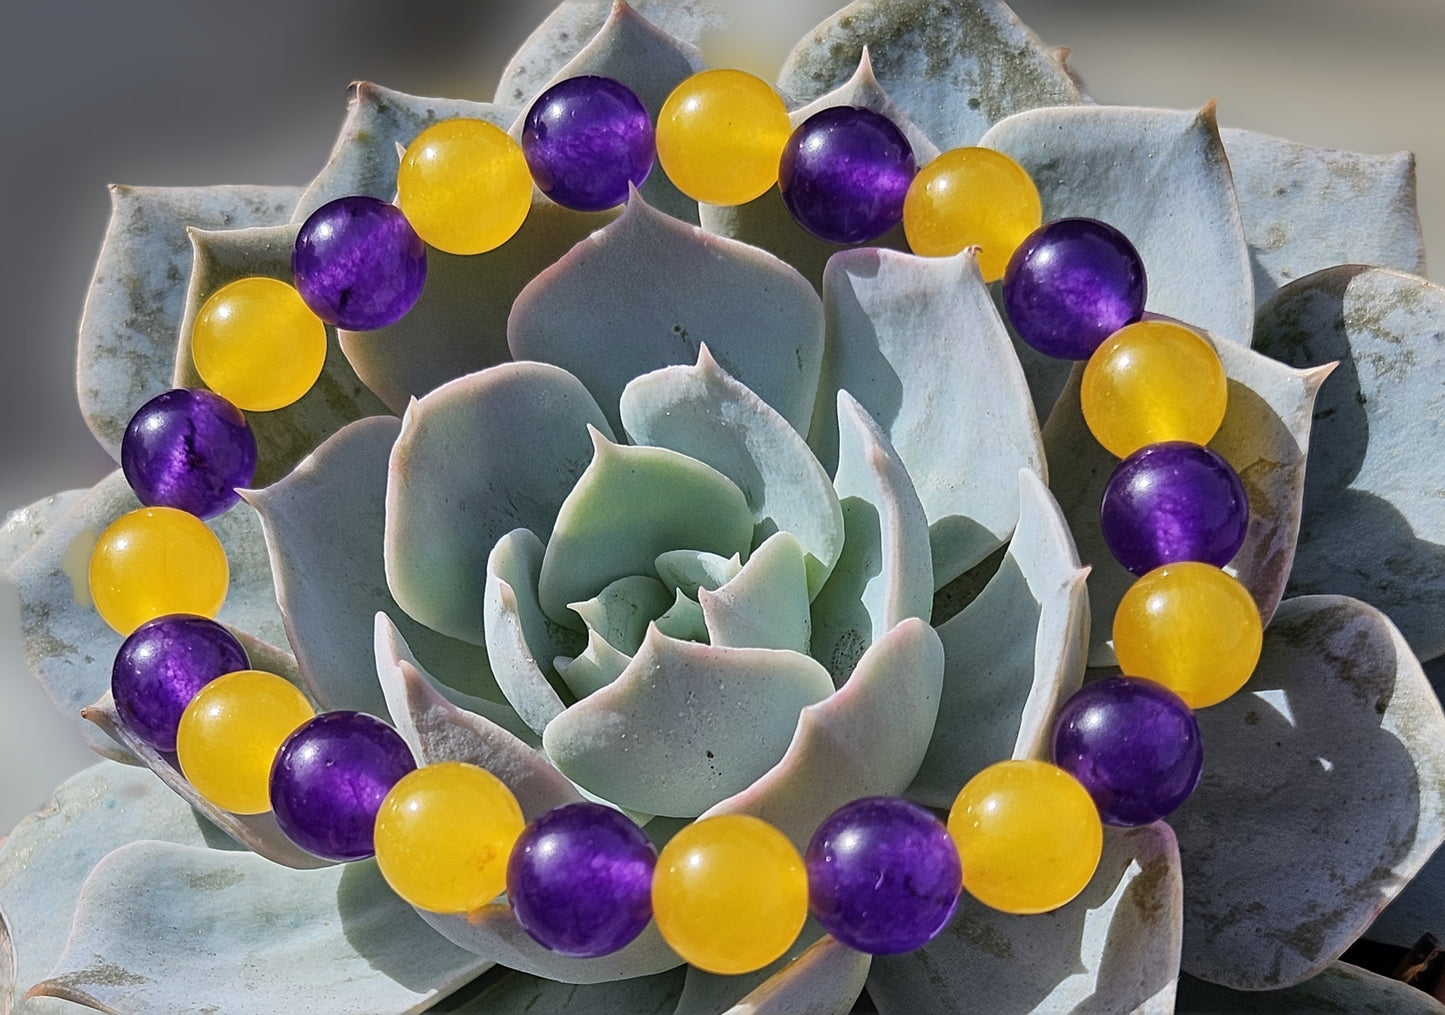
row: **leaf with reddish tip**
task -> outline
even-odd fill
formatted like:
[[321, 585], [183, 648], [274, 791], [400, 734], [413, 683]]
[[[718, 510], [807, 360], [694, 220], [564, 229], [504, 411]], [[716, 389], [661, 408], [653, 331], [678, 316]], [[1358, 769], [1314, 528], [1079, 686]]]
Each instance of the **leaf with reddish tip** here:
[[1445, 1006], [1420, 989], [1397, 980], [1341, 962], [1333, 962], [1316, 976], [1297, 985], [1279, 990], [1261, 991], [1236, 991], [1184, 975], [1179, 980], [1175, 1015], [1274, 1015], [1285, 1012], [1296, 1015], [1445, 1015]]

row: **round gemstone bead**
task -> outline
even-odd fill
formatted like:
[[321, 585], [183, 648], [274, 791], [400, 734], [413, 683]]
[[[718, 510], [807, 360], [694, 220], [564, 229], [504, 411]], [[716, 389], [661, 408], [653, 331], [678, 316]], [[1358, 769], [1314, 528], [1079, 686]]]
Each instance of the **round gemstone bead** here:
[[258, 670], [243, 670], [219, 676], [201, 688], [183, 712], [177, 731], [177, 753], [182, 772], [200, 794], [217, 807], [240, 814], [258, 814], [270, 809], [268, 785], [274, 757], [288, 735], [312, 717], [315, 711], [300, 690], [280, 676]]
[[1004, 308], [1017, 334], [1032, 347], [1049, 356], [1068, 359], [1087, 359], [1110, 334], [1139, 319], [1144, 309], [1147, 288], [1144, 266], [1135, 248], [1121, 232], [1102, 222], [1086, 218], [1066, 218], [1047, 223], [1028, 236], [1016, 249], [1003, 275]]
[[1123, 826], [1145, 825], [1169, 815], [1187, 798], [1197, 784], [1202, 769], [1203, 751], [1198, 723], [1184, 700], [1163, 686], [1145, 679], [1113, 677], [1087, 684], [1064, 704], [1054, 726], [1052, 749], [1053, 762], [1075, 777], [1089, 791], [1104, 823]]
[[658, 928], [666, 943], [686, 961], [708, 972], [728, 975], [754, 971], [778, 959], [796, 939], [808, 914], [807, 877], [802, 858], [782, 833], [764, 821], [747, 815], [723, 815], [699, 820], [679, 831], [660, 851], [653, 879], [652, 904]]
[[1120, 668], [1128, 676], [1152, 679], [1173, 691], [1192, 709], [1203, 708], [1227, 699], [1248, 681], [1261, 655], [1263, 634], [1261, 619], [1250, 593], [1237, 580], [1217, 568], [1203, 563], [1184, 562], [1166, 565], [1144, 575], [1127, 590], [1116, 609], [1113, 624], [1114, 647]]
[[1121, 462], [1106, 485], [1101, 508], [1101, 529], [1106, 544], [1119, 563], [1138, 576], [1166, 563], [1191, 560], [1224, 567], [1242, 547], [1248, 526], [1249, 506], [1243, 484], [1230, 465], [1212, 449], [1186, 442], [1165, 442], [1144, 447]]
[[556, 203], [578, 211], [597, 211], [621, 205], [628, 199], [629, 185], [640, 187], [650, 173], [655, 156], [654, 131], [646, 109], [630, 88], [611, 78], [587, 75], [563, 80], [545, 91], [534, 101], [525, 118], [521, 143], [527, 164], [538, 189]]
[[90, 592], [98, 614], [115, 630], [127, 636], [144, 622], [168, 614], [185, 613], [214, 618], [224, 601], [229, 583], [229, 569], [224, 549], [212, 531], [194, 515], [169, 507], [146, 507], [120, 516], [103, 531], [91, 553], [88, 574]]
[[651, 885], [657, 852], [642, 830], [618, 810], [584, 801], [552, 809], [525, 828], [517, 842], [507, 868], [506, 888], [515, 917], [533, 938], [548, 948], [570, 956], [593, 957], [612, 953], [630, 943], [642, 931], [652, 916]]
[[435, 912], [458, 913], [479, 909], [498, 896], [505, 886], [508, 856], [525, 823], [515, 795], [495, 776], [478, 766], [460, 762], [442, 762], [419, 768], [401, 777], [383, 798], [374, 824], [374, 844], [379, 869], [393, 890], [412, 906]]
[[962, 888], [959, 853], [945, 826], [924, 808], [897, 798], [875, 797], [854, 801], [833, 812], [817, 829], [805, 854], [811, 912], [831, 935], [849, 947], [872, 954], [897, 954], [918, 948], [936, 936], [952, 917]]
[[1223, 421], [1227, 405], [1227, 380], [1220, 359], [1206, 338], [1181, 325], [1158, 319], [1128, 325], [1107, 338], [1089, 359], [1083, 372], [1081, 393], [1083, 416], [1095, 438], [1114, 455], [1123, 458], [1149, 444], [1178, 440], [1203, 445], [1213, 438]]
[[885, 116], [863, 107], [840, 106], [823, 109], [809, 117], [792, 133], [784, 147], [779, 164], [779, 185], [784, 204], [795, 220], [814, 236], [835, 243], [857, 243], [875, 239], [902, 221], [904, 201], [916, 169], [912, 147], [897, 126]]
[[270, 411], [296, 402], [313, 386], [323, 369], [327, 344], [325, 327], [292, 286], [272, 278], [252, 277], [231, 282], [212, 294], [200, 309], [192, 334], [192, 355], [197, 371], [206, 385], [239, 408], [248, 411]]
[[449, 119], [422, 130], [407, 149], [398, 173], [398, 205], [419, 236], [430, 245], [451, 254], [473, 255], [500, 247], [518, 231], [532, 206], [532, 180], [520, 146], [496, 125], [476, 119]]
[[176, 751], [176, 735], [182, 713], [201, 688], [219, 676], [251, 667], [245, 649], [225, 627], [205, 617], [172, 614], [143, 623], [125, 639], [112, 666], [111, 687], [117, 710], [127, 727], [149, 746], [166, 753]]
[[792, 129], [785, 104], [770, 85], [753, 75], [738, 70], [718, 69], [697, 73], [677, 86], [661, 107], [656, 128], [657, 160], [680, 191], [697, 201], [714, 205], [740, 205], [761, 196], [777, 182], [779, 158]]
[[337, 861], [359, 860], [374, 854], [374, 824], [383, 799], [400, 778], [417, 768], [411, 753], [401, 736], [387, 724], [363, 712], [333, 711], [316, 716], [288, 737], [276, 756], [270, 779], [271, 805], [282, 831], [298, 846], [318, 856]]
[[220, 396], [205, 390], [172, 389], [147, 401], [129, 422], [121, 444], [121, 464], [124, 475], [139, 500], [147, 506], [170, 506], [205, 519], [220, 514], [239, 500], [236, 488], [248, 486], [253, 479], [257, 455], [256, 439], [242, 412]]
[[908, 190], [903, 208], [903, 225], [910, 248], [915, 254], [934, 257], [954, 255], [971, 245], [979, 247], [978, 262], [983, 281], [990, 283], [1001, 278], [1014, 251], [1043, 222], [1040, 194], [1027, 172], [1009, 157], [987, 148], [965, 147], [946, 151], [919, 170]]
[[951, 809], [946, 826], [957, 844], [962, 864], [964, 888], [979, 902], [1012, 915], [1042, 913], [1066, 904], [1081, 892], [1095, 873], [1102, 851], [1102, 825], [1096, 808], [1086, 789], [1066, 771], [1041, 761], [1009, 759], [983, 769], [962, 788]]
[[419, 298], [426, 279], [426, 247], [401, 211], [395, 206], [368, 196], [347, 196], [320, 206], [300, 227], [293, 251], [291, 265], [296, 288], [305, 303], [321, 320], [349, 331], [373, 330], [393, 324], [406, 315]]

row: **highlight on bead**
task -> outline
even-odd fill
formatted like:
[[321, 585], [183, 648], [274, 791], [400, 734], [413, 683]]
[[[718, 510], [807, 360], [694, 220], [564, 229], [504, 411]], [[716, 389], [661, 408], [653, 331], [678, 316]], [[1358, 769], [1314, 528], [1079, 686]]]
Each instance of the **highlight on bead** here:
[[1170, 689], [1195, 710], [1221, 702], [1239, 690], [1251, 676], [1262, 652], [1263, 624], [1252, 597], [1240, 582], [1216, 567], [1194, 561], [1164, 565], [1144, 575], [1128, 589], [1117, 606], [1113, 622], [1114, 651], [1121, 669], [1126, 676], [1148, 678]]
[[274, 278], [250, 277], [231, 282], [216, 291], [201, 306], [191, 336], [192, 357], [199, 375], [209, 388], [244, 411], [270, 411], [290, 405], [307, 393], [319, 377], [326, 357], [326, 327], [293, 287]]
[[258, 670], [243, 670], [219, 676], [200, 689], [184, 711], [177, 729], [176, 748], [182, 772], [198, 793], [218, 808], [240, 814], [259, 814], [270, 809], [269, 782], [272, 765], [280, 746], [290, 734], [314, 715], [313, 707], [297, 687], [278, 675]]
[[532, 179], [520, 146], [498, 126], [481, 120], [460, 118], [442, 121], [423, 130], [407, 148], [397, 175], [397, 204], [419, 236], [430, 246], [455, 255], [474, 255], [498, 248], [516, 234], [526, 218], [532, 204]]
[[214, 392], [198, 389], [172, 389], [147, 401], [131, 418], [121, 441], [121, 471], [143, 505], [173, 507], [203, 518], [215, 517], [239, 501], [238, 489], [251, 485], [258, 453], [255, 437], [242, 411]]
[[89, 591], [98, 614], [116, 631], [127, 636], [145, 622], [164, 615], [182, 613], [214, 617], [222, 607], [229, 585], [229, 568], [224, 549], [215, 534], [195, 516], [171, 507], [148, 507], [132, 511], [115, 520], [102, 532], [91, 553], [88, 571]]
[[427, 266], [425, 245], [397, 206], [368, 196], [357, 195], [339, 198], [317, 208], [300, 227], [292, 252], [291, 265], [294, 284], [306, 306], [322, 321], [352, 332], [384, 328], [402, 319], [418, 301], [425, 285]]
[[1081, 398], [1084, 420], [1095, 437], [1111, 453], [1123, 459], [1146, 445], [1169, 441], [1185, 441], [1204, 446], [1215, 436], [1227, 410], [1227, 381], [1222, 364], [1208, 340], [1184, 325], [1162, 320], [1147, 320], [1128, 325], [1106, 338], [1089, 359], [1082, 376]]
[[243, 646], [228, 629], [208, 618], [183, 614], [160, 616], [139, 626], [125, 639], [112, 664], [111, 690], [119, 716], [131, 732], [156, 750], [173, 753], [181, 715], [200, 689], [221, 675], [250, 668], [249, 658]]
[[630, 186], [640, 187], [650, 174], [655, 157], [655, 132], [644, 105], [629, 87], [613, 79], [592, 74], [561, 80], [539, 95], [524, 118], [521, 145], [533, 179], [543, 194], [556, 203], [577, 211], [600, 211], [626, 203]]
[[989, 284], [1001, 278], [1015, 250], [1042, 222], [1042, 204], [1037, 188], [1025, 169], [1003, 153], [980, 147], [964, 147], [946, 151], [919, 170], [906, 194], [903, 211], [903, 225], [909, 246], [914, 254], [934, 257], [955, 255], [968, 246], [979, 246], [978, 262], [983, 281]]
[[807, 876], [801, 856], [782, 833], [762, 820], [746, 815], [722, 815], [698, 820], [680, 830], [660, 851], [653, 879], [652, 902], [657, 926], [667, 944], [690, 964], [711, 973], [736, 974], [754, 971], [776, 960], [791, 946], [803, 926], [808, 910]]
[[784, 147], [778, 169], [779, 188], [785, 207], [800, 225], [815, 236], [833, 243], [861, 243], [877, 238], [901, 223], [905, 197], [916, 170], [914, 155], [905, 135], [890, 119], [868, 108], [836, 105], [816, 112], [794, 130]]
[[987, 767], [972, 778], [959, 793], [948, 815], [947, 828], [957, 845], [962, 863], [964, 889], [984, 905], [1008, 913], [1021, 915], [1048, 912], [1076, 898], [1092, 878], [1102, 854], [1103, 829], [1097, 809], [1086, 789], [1066, 771], [1046, 762], [1031, 760], [1006, 760]]
[[736, 69], [705, 70], [682, 81], [668, 97], [660, 110], [656, 127], [656, 148], [659, 163], [675, 186], [691, 199], [707, 204], [728, 206], [748, 203], [765, 193], [777, 182], [779, 159], [792, 129], [785, 104], [769, 84], [753, 75]]
[[378, 867], [391, 888], [409, 904], [432, 912], [463, 913], [483, 907], [504, 891], [509, 853], [525, 825], [521, 809], [514, 795], [496, 776], [482, 768], [462, 762], [440, 762], [417, 769], [401, 777], [384, 796], [374, 822], [374, 844]]

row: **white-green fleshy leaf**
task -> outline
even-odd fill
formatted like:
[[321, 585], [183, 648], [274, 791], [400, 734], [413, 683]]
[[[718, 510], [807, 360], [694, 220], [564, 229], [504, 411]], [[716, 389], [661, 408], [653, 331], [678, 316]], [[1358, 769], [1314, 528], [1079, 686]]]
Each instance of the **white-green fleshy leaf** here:
[[549, 538], [560, 506], [592, 457], [587, 427], [608, 428], [596, 404], [577, 379], [560, 369], [539, 363], [507, 363], [452, 381], [409, 406], [390, 460], [386, 502], [384, 559], [389, 588], [399, 605], [416, 620], [444, 634], [483, 645], [487, 563], [496, 541], [517, 527], [529, 528], [544, 541]]
[[570, 984], [498, 968], [474, 985], [428, 1010], [436, 1015], [602, 1015], [609, 1012], [630, 1015], [671, 1015], [682, 988], [684, 970], [680, 968], [653, 975], [586, 985]]
[[631, 660], [631, 656], [618, 650], [596, 631], [588, 631], [586, 645], [576, 657], [558, 656], [554, 658], [554, 664], [571, 694], [579, 700], [610, 684], [624, 672]]
[[619, 218], [582, 242], [536, 277], [516, 299], [508, 325], [508, 342], [514, 357], [553, 363], [569, 370], [587, 386], [609, 419], [621, 429], [618, 402], [629, 380], [663, 366], [695, 364], [703, 342], [726, 372], [761, 397], [801, 433], [812, 415], [823, 345], [822, 304], [809, 283], [792, 268], [763, 251], [698, 229], [662, 214], [634, 195]]
[[55, 969], [35, 991], [122, 1015], [162, 1012], [190, 1015], [224, 1011], [229, 1015], [269, 1015], [295, 1009], [298, 1000], [329, 1015], [400, 1015], [421, 1010], [472, 979], [491, 963], [439, 939], [387, 886], [372, 860], [307, 871], [290, 870], [251, 854], [148, 841], [125, 845], [105, 857], [86, 879], [71, 936]]
[[817, 413], [808, 439], [827, 468], [836, 462], [838, 423], [820, 408], [833, 402], [835, 392], [847, 390], [882, 428], [909, 474], [928, 519], [935, 587], [940, 587], [980, 561], [1006, 540], [1018, 519], [1017, 474], [1022, 467], [1044, 476], [1044, 452], [1027, 384], [971, 249], [949, 258], [929, 258], [865, 248], [835, 255], [824, 274], [824, 303], [829, 327]]
[[1445, 1006], [1422, 990], [1399, 981], [1343, 962], [1333, 962], [1316, 976], [1297, 985], [1278, 990], [1260, 991], [1237, 991], [1185, 975], [1180, 978], [1175, 1010], [1178, 1015], [1341, 1015], [1445, 1015]]
[[1179, 960], [1181, 889], [1178, 848], [1168, 825], [1160, 822], [1135, 828], [1107, 828], [1100, 866], [1084, 891], [1068, 905], [1043, 915], [1011, 916], [988, 908], [964, 893], [953, 921], [933, 942], [911, 953], [874, 958], [867, 987], [880, 1015], [911, 1015], [920, 1011], [948, 1015], [985, 1011], [1043, 1015], [1065, 1012], [1133, 1013], [1137, 1015], [1169, 1015], [1172, 1011]]
[[1067, 524], [1047, 488], [1033, 472], [1019, 472], [1020, 521], [1001, 566], [976, 599], [937, 629], [946, 655], [940, 715], [947, 717], [968, 717], [967, 723], [950, 718], [940, 723], [908, 796], [930, 806], [948, 809], [961, 787], [982, 769], [1004, 758], [1048, 759], [1053, 719], [1058, 709], [1081, 685], [1085, 667], [1089, 624], [1089, 604], [1085, 581], [1088, 571], [1081, 567]]
[[699, 349], [696, 366], [671, 366], [633, 379], [623, 391], [619, 405], [623, 427], [636, 443], [668, 448], [708, 464], [733, 481], [746, 496], [758, 533], [791, 532], [808, 555], [808, 595], [810, 599], [822, 586], [843, 548], [843, 515], [830, 479], [801, 436], [782, 416], [718, 365], [705, 345]]
[[675, 599], [672, 605], [653, 621], [657, 631], [667, 637], [680, 640], [707, 643], [709, 639], [704, 615], [698, 603], [680, 589], [675, 592]]
[[83, 499], [87, 491], [83, 489], [74, 489], [47, 496], [31, 504], [9, 511], [0, 527], [0, 573], [7, 573], [13, 564], [26, 552], [55, 524]]
[[[725, 977], [707, 974], [689, 967], [686, 988], [674, 1015], [849, 1015], [863, 989], [872, 957], [846, 946], [827, 935], [817, 936], [816, 930], [806, 948], [795, 946], [782, 959], [761, 971], [768, 974], [726, 1009], [716, 1004], [703, 1004], [705, 1000], [715, 1002], [715, 994], [738, 996], [737, 981], [749, 984], [759, 975]], [[714, 990], [708, 992], [698, 984], [705, 979]], [[799, 941], [810, 936], [806, 927]]]
[[802, 547], [792, 532], [780, 531], [769, 538], [754, 551], [748, 562], [734, 578], [714, 591], [702, 587], [697, 594], [711, 644], [730, 647], [752, 647], [790, 650], [806, 654], [810, 648], [811, 621], [808, 598], [807, 565]]
[[231, 229], [285, 223], [302, 192], [297, 188], [230, 186], [191, 188], [143, 188], [111, 186], [111, 215], [81, 319], [76, 383], [83, 417], [103, 447], [117, 460], [124, 431], [134, 413], [151, 398], [169, 389], [193, 256], [186, 228]]
[[1288, 591], [1292, 594], [1341, 593], [1365, 600], [1388, 614], [1423, 660], [1445, 653], [1445, 458], [1436, 452], [1445, 445], [1445, 290], [1430, 281], [1393, 271], [1346, 266], [1324, 270], [1285, 287], [1261, 308], [1257, 330], [1261, 350], [1299, 368], [1338, 359], [1340, 365], [1322, 387], [1316, 405], [1299, 539]]
[[[640, 647], [650, 621], [666, 610], [672, 601], [669, 588], [657, 579], [641, 575], [631, 575], [611, 583], [595, 597], [585, 602], [570, 604], [570, 608], [582, 618], [590, 631], [595, 632], [619, 651], [631, 655]], [[686, 554], [691, 551], [669, 551], [658, 556], [659, 571], [665, 559], [677, 559], [678, 554]]]
[[1147, 310], [1178, 319], [1216, 336], [1248, 346], [1253, 326], [1254, 308], [1252, 268], [1225, 152], [1212, 104], [1196, 112], [1104, 106], [1061, 107], [1020, 113], [994, 126], [979, 143], [1013, 157], [1030, 173], [1042, 197], [1044, 222], [1078, 215], [1102, 220], [1124, 233], [1141, 254], [1148, 276]]
[[1285, 600], [1266, 631], [1263, 654], [1251, 680], [1231, 699], [1196, 713], [1208, 755], [1199, 787], [1170, 819], [1180, 839], [1185, 879], [1184, 967], [1193, 975], [1237, 989], [1258, 990], [1293, 985], [1321, 971], [1344, 950], [1417, 871], [1445, 836], [1445, 714], [1403, 637], [1384, 615], [1362, 602], [1339, 595]]
[[[743, 567], [740, 554], [725, 558], [717, 554], [687, 549], [662, 552], [654, 561], [654, 569], [665, 588], [673, 592], [680, 591], [689, 596], [696, 596], [700, 589], [713, 590], [733, 579]], [[646, 633], [644, 624], [640, 633]]]

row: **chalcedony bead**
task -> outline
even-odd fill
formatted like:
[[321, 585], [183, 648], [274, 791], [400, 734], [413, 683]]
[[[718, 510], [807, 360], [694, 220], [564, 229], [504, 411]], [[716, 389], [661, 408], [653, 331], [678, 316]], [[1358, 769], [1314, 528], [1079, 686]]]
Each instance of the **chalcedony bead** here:
[[492, 250], [507, 242], [521, 227], [532, 205], [532, 179], [520, 146], [500, 128], [485, 121], [465, 118], [442, 121], [422, 131], [406, 150], [397, 176], [398, 205], [421, 239], [440, 250], [457, 255], [472, 255]]
[[244, 411], [270, 411], [284, 407], [300, 399], [315, 383], [324, 366], [327, 340], [323, 323], [292, 286], [272, 278], [253, 277], [236, 280], [213, 292], [199, 311], [192, 335], [192, 359], [205, 385]]
[[950, 256], [969, 246], [979, 246], [978, 262], [983, 281], [991, 283], [1001, 278], [1015, 250], [1042, 222], [1041, 198], [1027, 171], [1006, 155], [986, 148], [966, 147], [948, 150], [920, 169], [907, 192], [903, 212], [904, 232], [913, 253], [923, 256]]
[[164, 615], [184, 613], [213, 618], [220, 609], [229, 586], [229, 568], [224, 549], [215, 534], [195, 516], [171, 507], [148, 507], [132, 511], [115, 520], [101, 534], [91, 553], [88, 575], [90, 592], [98, 614], [114, 629], [127, 636], [144, 622]]
[[769, 84], [749, 73], [728, 69], [714, 69], [695, 74], [678, 85], [662, 105], [656, 128], [657, 159], [677, 189], [697, 201], [714, 205], [740, 205], [761, 196], [777, 182], [780, 155], [792, 129], [785, 104]]
[[142, 624], [126, 638], [114, 660], [111, 673], [111, 690], [120, 717], [133, 733], [155, 749], [167, 753], [175, 751], [177, 730], [183, 711], [202, 687], [223, 674], [250, 668], [247, 652], [230, 631], [206, 617], [179, 614], [159, 617]]

